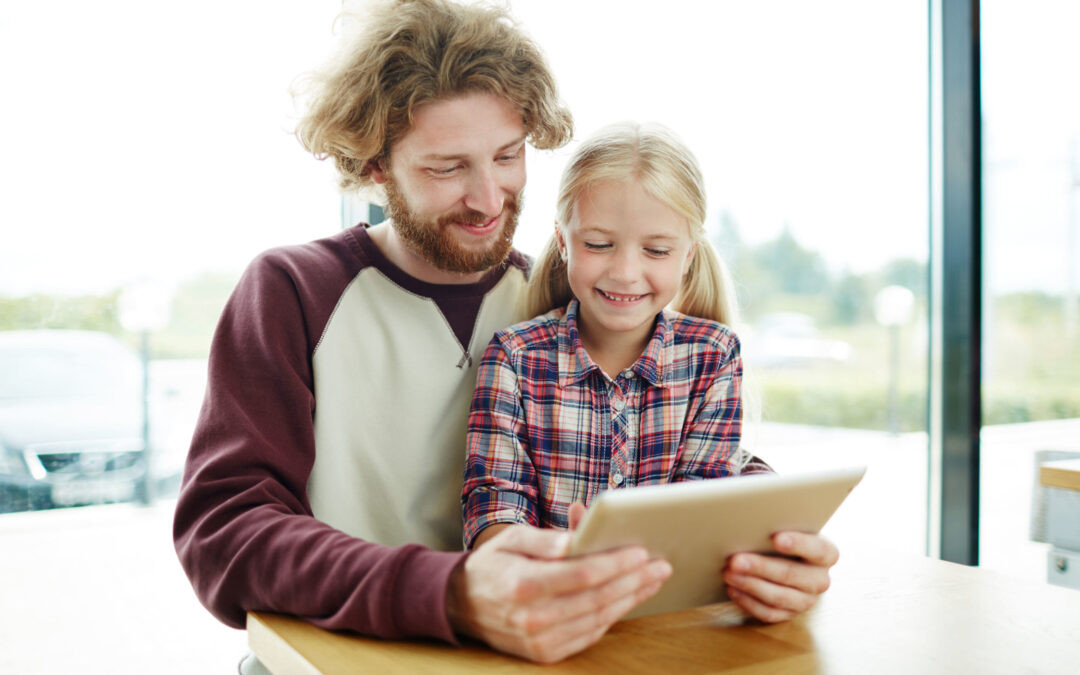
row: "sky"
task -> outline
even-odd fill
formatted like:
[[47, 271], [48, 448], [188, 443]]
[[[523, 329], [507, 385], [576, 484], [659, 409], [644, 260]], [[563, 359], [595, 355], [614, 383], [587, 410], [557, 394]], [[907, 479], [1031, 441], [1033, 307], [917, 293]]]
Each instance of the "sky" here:
[[[333, 21], [341, 0], [280, 3], [195, 1], [179, 4], [110, 0], [98, 2], [8, 0], [0, 5], [0, 77], [5, 95], [0, 105], [0, 295], [101, 293], [138, 282], [172, 285], [210, 271], [237, 272], [260, 250], [328, 235], [341, 227], [341, 204], [332, 167], [309, 156], [290, 133], [298, 113], [288, 89], [296, 77], [322, 64], [334, 48]], [[711, 229], [728, 213], [749, 243], [766, 242], [787, 226], [804, 245], [822, 252], [833, 271], [866, 272], [893, 258], [927, 258], [927, 36], [926, 3], [847, 0], [745, 2], [516, 0], [512, 12], [546, 52], [581, 138], [608, 122], [624, 119], [663, 122], [682, 136], [697, 155], [706, 175]], [[987, 184], [988, 270], [998, 288], [1063, 287], [1066, 276], [1066, 222], [1076, 192], [1069, 184], [1067, 138], [1080, 135], [1078, 89], [1061, 83], [1080, 59], [1075, 36], [1080, 2], [1017, 3], [983, 2]], [[535, 254], [551, 232], [558, 176], [573, 145], [556, 152], [530, 151], [525, 208], [515, 245]]]

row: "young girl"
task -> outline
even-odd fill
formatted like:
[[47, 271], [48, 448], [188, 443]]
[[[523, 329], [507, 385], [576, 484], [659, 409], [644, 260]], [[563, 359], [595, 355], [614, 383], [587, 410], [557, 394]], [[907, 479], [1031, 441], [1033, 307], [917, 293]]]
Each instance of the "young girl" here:
[[693, 154], [669, 131], [660, 126], [623, 123], [606, 127], [579, 147], [562, 176], [555, 233], [536, 263], [526, 296], [526, 316], [542, 315], [497, 333], [482, 358], [468, 425], [467, 457], [462, 498], [465, 547], [479, 545], [507, 524], [526, 523], [541, 527], [568, 527], [569, 506], [577, 502], [587, 505], [604, 489], [728, 476], [762, 468], [739, 448], [742, 417], [742, 366], [738, 340], [728, 327], [734, 320], [735, 306], [725, 269], [705, 236], [705, 198], [701, 173]]

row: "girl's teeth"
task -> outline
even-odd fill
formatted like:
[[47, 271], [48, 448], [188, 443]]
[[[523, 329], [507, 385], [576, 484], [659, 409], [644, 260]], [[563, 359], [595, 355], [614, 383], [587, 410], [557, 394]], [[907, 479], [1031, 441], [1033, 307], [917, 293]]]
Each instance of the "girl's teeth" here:
[[629, 296], [615, 295], [601, 290], [600, 293], [605, 297], [611, 300], [621, 302], [630, 302], [635, 301], [639, 299], [644, 296], [639, 295]]

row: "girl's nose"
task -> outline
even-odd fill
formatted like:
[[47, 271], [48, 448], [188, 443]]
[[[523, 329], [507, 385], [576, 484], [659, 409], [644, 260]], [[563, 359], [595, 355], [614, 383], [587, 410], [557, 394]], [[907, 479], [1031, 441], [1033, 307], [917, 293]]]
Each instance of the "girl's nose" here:
[[640, 273], [640, 267], [637, 255], [633, 249], [629, 249], [623, 248], [615, 252], [609, 272], [609, 276], [615, 281], [635, 281]]

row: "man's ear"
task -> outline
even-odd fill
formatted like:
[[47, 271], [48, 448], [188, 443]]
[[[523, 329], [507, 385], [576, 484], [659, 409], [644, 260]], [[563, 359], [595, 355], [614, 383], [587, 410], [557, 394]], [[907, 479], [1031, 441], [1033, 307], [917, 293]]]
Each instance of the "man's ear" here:
[[367, 165], [369, 174], [373, 182], [380, 185], [385, 183], [388, 179], [387, 171], [385, 167], [386, 161], [381, 158], [368, 160]]

